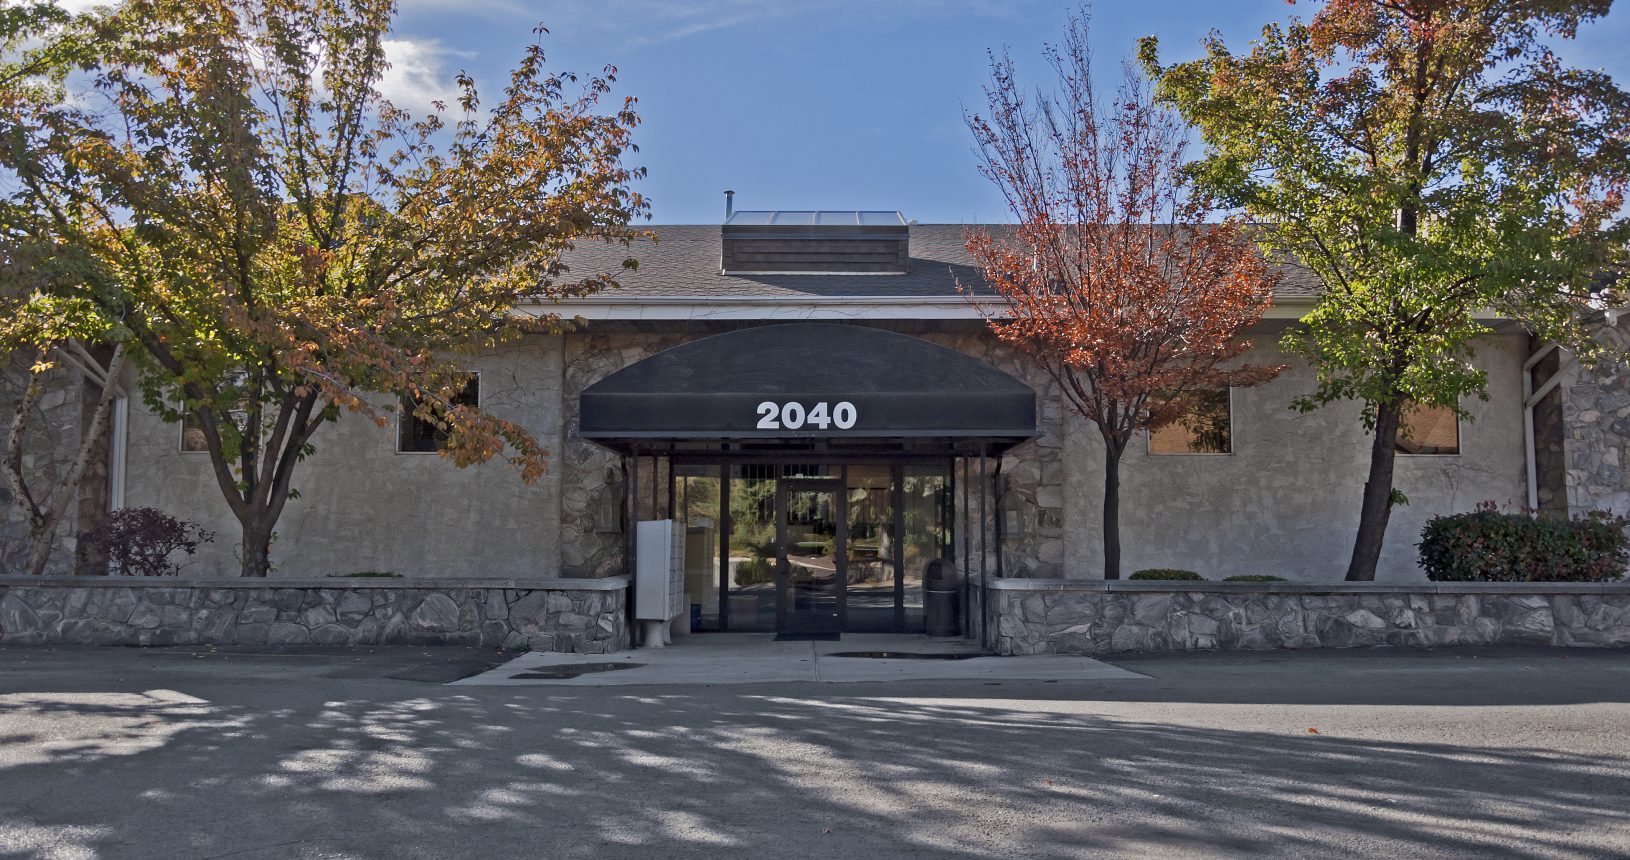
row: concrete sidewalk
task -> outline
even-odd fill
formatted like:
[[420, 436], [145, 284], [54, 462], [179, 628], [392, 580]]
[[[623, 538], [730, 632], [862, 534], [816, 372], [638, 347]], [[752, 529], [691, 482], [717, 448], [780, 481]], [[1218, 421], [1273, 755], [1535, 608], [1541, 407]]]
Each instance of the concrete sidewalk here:
[[[460, 685], [549, 685], [582, 686], [744, 684], [788, 682], [969, 681], [1037, 680], [1041, 681], [1138, 680], [1147, 677], [1088, 658], [1076, 656], [1041, 656], [1021, 658], [982, 656], [976, 643], [958, 639], [933, 639], [919, 635], [877, 634], [845, 634], [840, 641], [775, 641], [774, 634], [720, 633], [688, 635], [663, 648], [643, 648], [606, 655], [528, 653], [490, 671], [454, 682]], [[887, 658], [840, 655], [857, 652], [915, 655]]]

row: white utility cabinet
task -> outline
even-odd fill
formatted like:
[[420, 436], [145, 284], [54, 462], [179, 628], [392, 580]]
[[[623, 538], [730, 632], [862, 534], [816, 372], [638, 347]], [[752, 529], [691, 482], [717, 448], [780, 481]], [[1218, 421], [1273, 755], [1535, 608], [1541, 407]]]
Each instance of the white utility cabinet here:
[[635, 619], [645, 622], [645, 641], [647, 647], [661, 647], [669, 642], [669, 624], [684, 613], [684, 531], [674, 519], [639, 521], [636, 527], [635, 568]]

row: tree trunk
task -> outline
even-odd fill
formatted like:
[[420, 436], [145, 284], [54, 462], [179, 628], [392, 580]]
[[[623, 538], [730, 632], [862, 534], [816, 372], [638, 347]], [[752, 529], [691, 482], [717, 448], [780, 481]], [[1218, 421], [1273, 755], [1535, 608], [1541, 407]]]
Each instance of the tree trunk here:
[[28, 565], [27, 574], [31, 576], [42, 576], [49, 561], [55, 540], [57, 521], [53, 518], [48, 518], [47, 525], [32, 527], [28, 542]]
[[23, 471], [24, 448], [27, 442], [27, 422], [42, 394], [42, 388], [35, 374], [31, 372], [23, 378], [23, 392], [15, 408], [12, 424], [7, 434], [5, 454], [5, 469], [7, 481], [13, 496], [14, 503], [28, 525], [30, 537], [24, 563], [32, 568], [32, 560], [36, 554], [34, 545], [38, 532], [39, 507], [31, 495]]
[[1104, 496], [1103, 501], [1103, 524], [1104, 580], [1116, 580], [1120, 578], [1121, 547], [1120, 541], [1118, 507], [1119, 491], [1119, 461], [1121, 457], [1121, 447], [1106, 443]]
[[126, 364], [126, 354], [122, 343], [114, 349], [89, 427], [83, 429], [78, 451], [62, 484], [46, 494], [44, 509], [37, 512], [32, 525], [29, 543], [28, 574], [35, 576], [42, 575], [49, 561], [57, 531], [70, 505], [77, 500], [79, 486], [89, 466], [93, 454], [100, 449], [99, 440], [107, 425], [112, 403], [117, 392], [117, 379]]
[[242, 521], [241, 560], [241, 577], [267, 577], [270, 572], [270, 546], [272, 538], [272, 523], [274, 519], [265, 513], [256, 511]]
[[[95, 437], [91, 419], [87, 417], [83, 430], [91, 447], [89, 468], [80, 482], [75, 519], [75, 548], [73, 576], [106, 576], [109, 572], [108, 551], [101, 538], [107, 526], [110, 512], [111, 488], [110, 462], [112, 453], [111, 419]], [[94, 399], [88, 387], [83, 396], [84, 408], [88, 416], [94, 416]]]
[[1369, 474], [1364, 490], [1359, 527], [1349, 567], [1345, 577], [1347, 581], [1374, 581], [1392, 506], [1393, 480], [1396, 455], [1396, 436], [1403, 408], [1403, 399], [1394, 399], [1378, 405]]

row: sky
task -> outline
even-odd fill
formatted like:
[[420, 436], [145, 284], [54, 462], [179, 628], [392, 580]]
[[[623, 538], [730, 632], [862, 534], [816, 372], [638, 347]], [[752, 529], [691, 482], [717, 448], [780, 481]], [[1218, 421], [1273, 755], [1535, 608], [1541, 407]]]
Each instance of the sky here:
[[[395, 102], [409, 108], [451, 97], [453, 75], [466, 69], [493, 99], [540, 24], [550, 29], [543, 42], [552, 70], [591, 73], [608, 64], [619, 68], [616, 94], [637, 96], [643, 122], [635, 136], [648, 176], [637, 188], [652, 200], [653, 224], [717, 223], [723, 216], [723, 190], [734, 189], [741, 209], [896, 209], [923, 223], [987, 223], [1007, 220], [1003, 202], [977, 170], [963, 114], [983, 106], [982, 86], [989, 78], [987, 50], [1010, 50], [1027, 82], [1045, 80], [1041, 47], [1059, 37], [1076, 0], [398, 0], [401, 9], [387, 50], [393, 65], [381, 88]], [[1244, 51], [1265, 23], [1311, 13], [1317, 4], [1279, 0], [1100, 0], [1092, 7], [1091, 36], [1101, 80], [1110, 85], [1141, 35], [1158, 35], [1165, 62], [1194, 58], [1204, 35], [1214, 28], [1234, 50]], [[1572, 64], [1605, 69], [1630, 87], [1630, 6], [1622, 5], [1559, 51]]]

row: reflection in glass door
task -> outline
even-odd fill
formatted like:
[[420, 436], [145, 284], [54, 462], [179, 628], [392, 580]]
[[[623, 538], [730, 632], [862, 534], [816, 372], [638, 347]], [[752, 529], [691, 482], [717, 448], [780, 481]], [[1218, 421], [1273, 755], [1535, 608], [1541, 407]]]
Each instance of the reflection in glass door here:
[[896, 570], [897, 539], [893, 469], [889, 464], [856, 464], [846, 468], [847, 526], [847, 574], [845, 590], [845, 632], [889, 632], [902, 629], [898, 610], [900, 585]]
[[777, 542], [780, 548], [777, 582], [777, 630], [788, 633], [835, 633], [843, 629], [847, 531], [842, 500], [843, 484], [838, 481], [802, 480], [781, 480], [778, 487], [776, 509]]
[[845, 464], [725, 463], [680, 463], [673, 466], [673, 515], [686, 524], [685, 589], [698, 630], [775, 631], [786, 625], [830, 629], [834, 623], [844, 632], [923, 632], [923, 576], [929, 560], [953, 556], [954, 497], [950, 468], [938, 463], [891, 463], [874, 461]]

